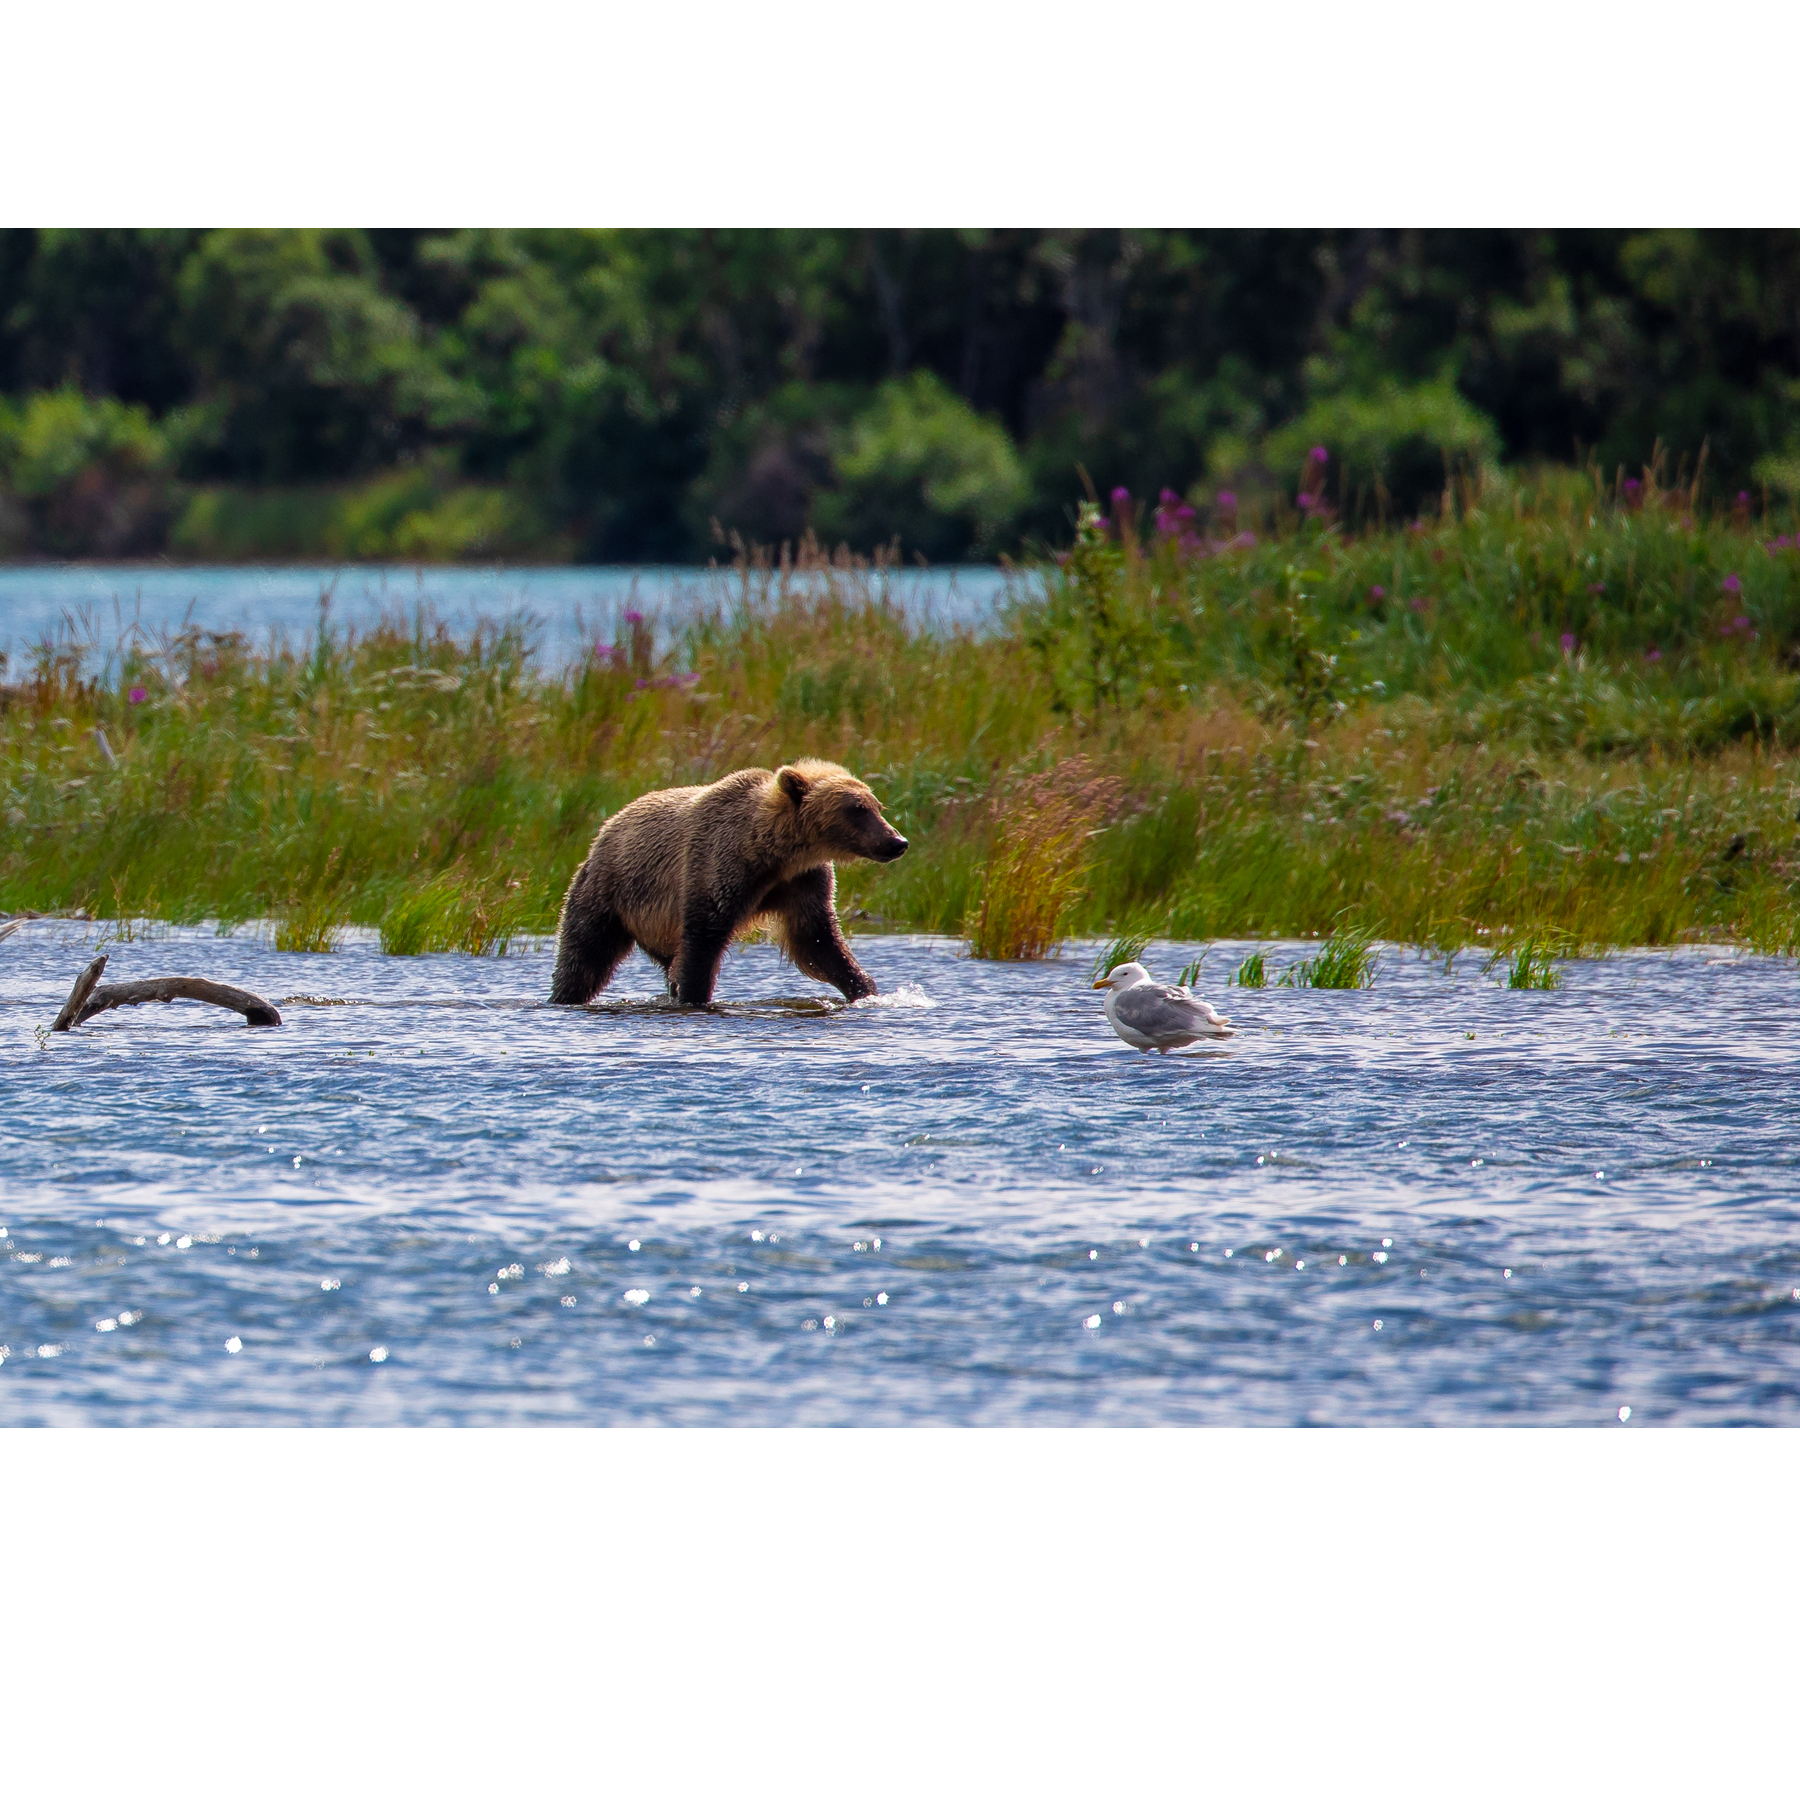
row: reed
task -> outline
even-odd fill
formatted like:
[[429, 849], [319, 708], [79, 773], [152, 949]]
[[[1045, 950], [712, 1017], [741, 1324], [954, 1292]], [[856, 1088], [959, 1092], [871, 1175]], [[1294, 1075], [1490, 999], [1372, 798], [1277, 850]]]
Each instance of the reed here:
[[1228, 984], [1246, 988], [1262, 988], [1268, 985], [1264, 952], [1259, 950], [1251, 953], [1242, 961], [1229, 979]]
[[334, 953], [341, 947], [345, 923], [335, 897], [329, 894], [319, 894], [302, 899], [283, 911], [276, 920], [272, 937], [273, 946], [277, 951], [309, 953]]
[[478, 956], [490, 954], [505, 955], [516, 937], [522, 935], [521, 906], [508, 894], [485, 889], [452, 871], [398, 894], [380, 920], [379, 933], [382, 953], [399, 957], [452, 951]]
[[1097, 955], [1090, 974], [1096, 983], [1116, 968], [1140, 960], [1151, 940], [1150, 933], [1127, 933], [1113, 938], [1103, 946]]
[[1299, 960], [1283, 972], [1277, 985], [1288, 987], [1343, 990], [1366, 988], [1373, 985], [1376, 956], [1371, 932], [1347, 928], [1336, 932], [1326, 939], [1315, 956]]
[[1000, 817], [975, 902], [964, 924], [969, 955], [978, 959], [1010, 961], [1038, 960], [1054, 952], [1068, 932], [1068, 922], [1085, 892], [1090, 840], [1099, 821], [1117, 800], [1118, 783], [1092, 774], [1085, 758], [1076, 758], [1043, 775], [1029, 779], [1001, 798]]
[[1573, 954], [1577, 948], [1559, 934], [1533, 933], [1524, 935], [1511, 945], [1496, 950], [1483, 967], [1483, 974], [1492, 973], [1496, 968], [1505, 967], [1507, 977], [1504, 984], [1508, 989], [1552, 991], [1563, 986], [1563, 974], [1556, 964], [1557, 957]]

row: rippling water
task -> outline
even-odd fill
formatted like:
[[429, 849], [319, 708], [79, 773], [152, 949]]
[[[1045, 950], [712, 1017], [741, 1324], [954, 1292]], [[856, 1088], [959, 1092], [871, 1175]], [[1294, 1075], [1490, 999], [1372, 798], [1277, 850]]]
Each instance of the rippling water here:
[[[1800, 1139], [1792, 1126], [1800, 1044], [1793, 965], [1726, 953], [1636, 954], [1573, 966], [1562, 993], [1505, 992], [1466, 955], [1453, 973], [1388, 950], [1369, 992], [1224, 991], [1238, 947], [1215, 946], [1200, 986], [1245, 1028], [1230, 1043], [1161, 1059], [1128, 1052], [1107, 1029], [1081, 953], [1042, 965], [983, 966], [928, 938], [859, 939], [884, 996], [847, 1008], [758, 945], [728, 959], [715, 1013], [674, 1012], [642, 957], [625, 964], [610, 999], [582, 1014], [545, 1009], [549, 956], [383, 958], [367, 940], [315, 957], [191, 929], [109, 947], [109, 978], [205, 972], [285, 1002], [279, 1031], [191, 1004], [113, 1012], [66, 1036], [42, 1034], [93, 946], [78, 927], [36, 921], [0, 945], [0, 1421], [62, 1423], [1133, 1423], [1614, 1422], [1800, 1422]], [[1166, 976], [1197, 946], [1157, 945], [1148, 960]]]

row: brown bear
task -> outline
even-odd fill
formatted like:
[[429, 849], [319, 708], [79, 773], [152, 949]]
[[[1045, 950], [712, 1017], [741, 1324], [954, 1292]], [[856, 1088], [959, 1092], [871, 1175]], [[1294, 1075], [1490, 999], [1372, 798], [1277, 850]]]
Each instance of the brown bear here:
[[889, 863], [905, 852], [909, 843], [884, 820], [872, 790], [836, 764], [808, 759], [779, 768], [739, 770], [710, 785], [660, 790], [635, 799], [604, 824], [564, 897], [551, 1003], [581, 1006], [603, 989], [634, 942], [662, 966], [672, 996], [684, 1006], [710, 1003], [722, 957], [733, 937], [755, 922], [770, 920], [787, 955], [805, 974], [833, 984], [850, 1000], [876, 994], [878, 986], [855, 961], [842, 935], [834, 908], [834, 861], [860, 858]]

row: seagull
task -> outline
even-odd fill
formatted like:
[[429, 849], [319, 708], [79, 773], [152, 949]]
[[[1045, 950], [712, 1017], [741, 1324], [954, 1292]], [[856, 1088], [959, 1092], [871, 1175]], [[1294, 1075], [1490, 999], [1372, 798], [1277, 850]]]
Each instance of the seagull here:
[[1156, 983], [1142, 965], [1134, 961], [1117, 967], [1093, 982], [1094, 989], [1108, 989], [1103, 1007], [1108, 1021], [1125, 1044], [1147, 1053], [1153, 1049], [1165, 1054], [1204, 1038], [1224, 1038], [1235, 1035], [1234, 1028], [1213, 1007], [1184, 988], [1173, 988]]

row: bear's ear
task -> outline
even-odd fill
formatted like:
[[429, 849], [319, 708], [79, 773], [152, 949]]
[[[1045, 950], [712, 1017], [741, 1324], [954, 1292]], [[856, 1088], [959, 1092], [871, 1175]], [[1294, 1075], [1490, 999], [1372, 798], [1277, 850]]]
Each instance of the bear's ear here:
[[802, 804], [810, 790], [811, 782], [793, 766], [784, 766], [777, 771], [776, 781], [781, 792], [788, 797], [797, 808]]

